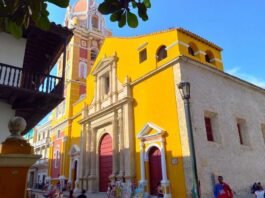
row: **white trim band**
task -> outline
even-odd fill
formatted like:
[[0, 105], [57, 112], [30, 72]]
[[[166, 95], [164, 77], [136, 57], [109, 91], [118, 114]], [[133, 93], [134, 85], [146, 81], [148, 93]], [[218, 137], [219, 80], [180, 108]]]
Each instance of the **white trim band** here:
[[189, 46], [187, 43], [177, 40], [176, 41], [172, 43], [167, 47], [166, 46], [166, 50], [168, 50], [172, 48], [173, 47], [178, 44], [188, 48]]

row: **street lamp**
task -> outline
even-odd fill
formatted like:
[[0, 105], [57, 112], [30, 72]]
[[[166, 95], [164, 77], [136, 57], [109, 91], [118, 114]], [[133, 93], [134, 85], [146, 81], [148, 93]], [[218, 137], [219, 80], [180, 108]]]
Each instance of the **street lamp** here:
[[178, 84], [178, 88], [180, 92], [182, 98], [184, 102], [185, 112], [186, 119], [189, 141], [189, 146], [192, 159], [192, 166], [194, 175], [195, 185], [196, 186], [194, 186], [196, 190], [195, 195], [198, 198], [200, 198], [200, 191], [198, 175], [197, 169], [196, 156], [195, 152], [194, 139], [193, 134], [191, 117], [190, 106], [190, 83], [188, 82], [181, 82]]

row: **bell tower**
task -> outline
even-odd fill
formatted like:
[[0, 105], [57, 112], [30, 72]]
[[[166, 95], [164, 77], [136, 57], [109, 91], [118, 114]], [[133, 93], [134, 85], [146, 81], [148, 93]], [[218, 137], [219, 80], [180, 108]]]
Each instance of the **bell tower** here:
[[[111, 33], [106, 27], [104, 17], [98, 12], [97, 8], [98, 6], [94, 0], [78, 0], [74, 5], [68, 7], [65, 16], [64, 25], [73, 30], [74, 34], [66, 49], [66, 55], [65, 60], [61, 56], [58, 61], [57, 68], [58, 75], [62, 75], [63, 69], [63, 62], [65, 61], [65, 81], [64, 94], [65, 100], [58, 105], [54, 111], [51, 126], [52, 127], [51, 134], [54, 143], [51, 149], [51, 153], [55, 154], [59, 151], [63, 153], [60, 157], [60, 163], [56, 165], [51, 164], [49, 172], [52, 179], [56, 179], [60, 174], [60, 178], [65, 178], [69, 177], [72, 170], [69, 166], [77, 162], [76, 166], [78, 166], [80, 156], [79, 154], [72, 156], [68, 155], [71, 142], [69, 139], [72, 135], [71, 126], [71, 122], [64, 122], [68, 124], [61, 124], [63, 120], [71, 120], [73, 113], [73, 104], [79, 102], [86, 95], [86, 78], [90, 72], [105, 37], [111, 35]], [[78, 186], [78, 176], [71, 183], [72, 187], [76, 189]]]

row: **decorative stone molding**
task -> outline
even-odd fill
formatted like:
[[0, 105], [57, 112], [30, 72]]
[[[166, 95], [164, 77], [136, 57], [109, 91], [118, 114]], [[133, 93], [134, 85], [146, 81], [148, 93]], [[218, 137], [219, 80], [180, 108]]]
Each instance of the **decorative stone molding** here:
[[[140, 145], [140, 165], [141, 179], [139, 182], [145, 190], [146, 193], [147, 191], [147, 183], [145, 175], [146, 175], [145, 170], [145, 161], [148, 161], [148, 158], [149, 152], [152, 147], [156, 147], [160, 150], [161, 154], [162, 175], [161, 185], [162, 185], [165, 196], [165, 197], [170, 198], [171, 196], [171, 192], [170, 194], [169, 187], [170, 183], [167, 176], [166, 152], [165, 149], [165, 141], [164, 137], [166, 133], [166, 131], [160, 127], [150, 122], [148, 122], [142, 129], [138, 134], [137, 137], [141, 142]], [[154, 131], [155, 132], [151, 133], [150, 132], [154, 130]], [[150, 141], [151, 139], [152, 143], [150, 145]]]
[[[84, 176], [84, 180], [87, 180], [88, 192], [98, 192], [99, 174], [99, 157], [98, 159], [100, 142], [102, 136], [107, 133], [112, 137], [113, 155], [112, 174], [109, 176], [114, 180], [115, 177], [122, 178], [126, 178], [126, 181], [130, 181], [135, 176], [134, 171], [134, 156], [131, 154], [134, 152], [123, 147], [128, 144], [133, 145], [133, 137], [131, 137], [133, 133], [132, 122], [132, 113], [131, 82], [129, 77], [126, 77], [125, 82], [121, 83], [117, 77], [116, 64], [117, 58], [115, 53], [113, 56], [103, 58], [96, 66], [92, 73], [95, 77], [95, 89], [94, 98], [91, 104], [84, 109], [82, 118], [79, 122], [82, 126], [84, 134], [82, 136], [86, 137], [82, 143], [86, 149], [84, 153], [81, 156], [81, 162], [87, 162], [90, 164], [82, 167], [85, 170], [81, 170]], [[103, 93], [104, 85], [102, 79], [107, 74], [109, 78], [109, 93]], [[133, 149], [132, 145], [129, 149]]]
[[13, 117], [15, 118], [11, 118], [8, 124], [8, 127], [11, 134], [12, 135], [8, 137], [8, 139], [10, 138], [21, 139], [25, 139], [21, 136], [21, 132], [25, 130], [26, 128], [26, 124], [27, 126], [25, 119], [21, 117]]
[[41, 157], [41, 155], [25, 154], [1, 154], [0, 157], [0, 167], [29, 167], [33, 165], [36, 161], [37, 160]]

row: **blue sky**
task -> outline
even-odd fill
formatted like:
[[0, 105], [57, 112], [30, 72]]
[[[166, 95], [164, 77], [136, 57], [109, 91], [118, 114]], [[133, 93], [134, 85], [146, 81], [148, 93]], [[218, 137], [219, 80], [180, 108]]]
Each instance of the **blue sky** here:
[[[158, 0], [151, 0], [153, 6], [149, 11], [149, 20], [146, 22], [141, 22], [137, 29], [125, 28], [118, 28], [117, 24], [109, 22], [109, 16], [106, 16], [107, 27], [112, 30], [114, 36], [130, 36], [148, 33], [174, 27], [182, 27], [191, 31], [215, 43], [224, 49], [222, 53], [225, 71], [232, 74], [256, 84], [265, 88], [265, 63], [262, 61], [265, 56], [265, 27], [264, 23], [265, 15], [265, 0], [235, 0], [229, 1], [207, 0]], [[58, 23], [62, 23], [64, 16], [65, 10], [49, 6], [50, 15], [50, 19]], [[71, 4], [75, 3], [75, 0], [71, 0]], [[102, 2], [99, 0], [96, 2]]]

